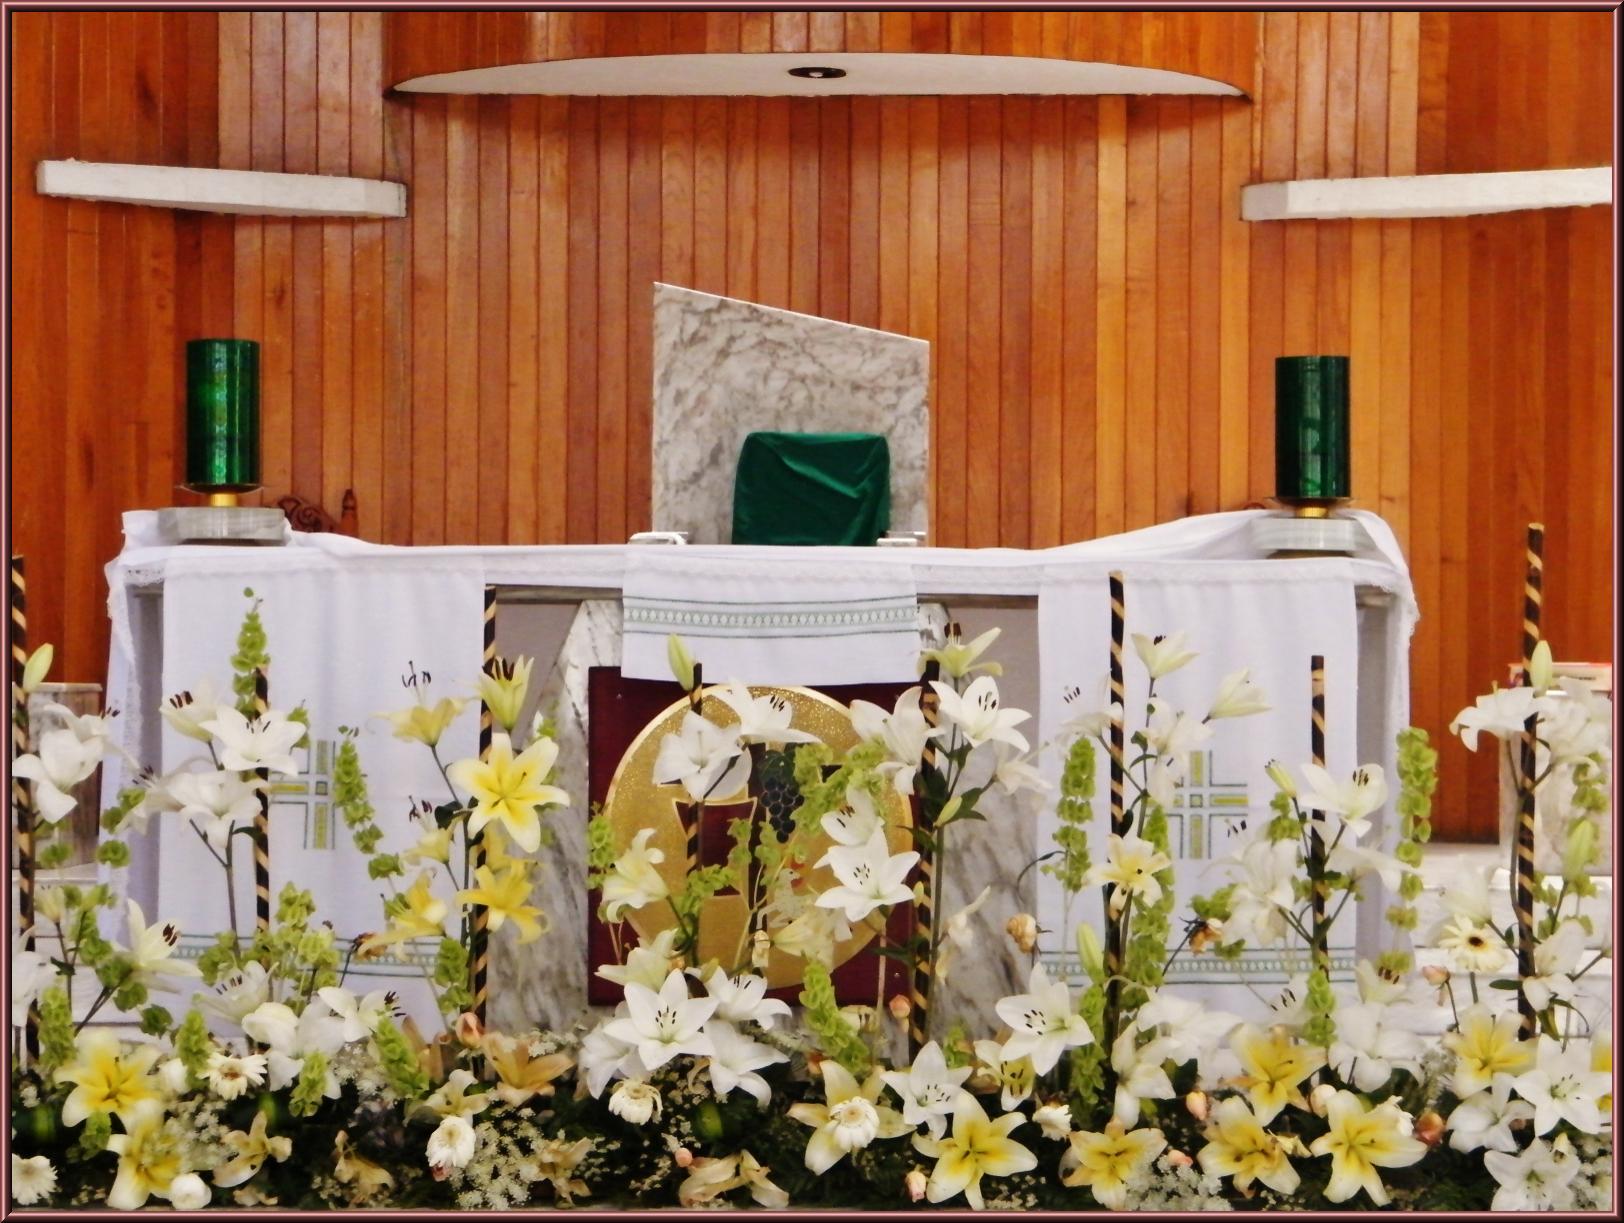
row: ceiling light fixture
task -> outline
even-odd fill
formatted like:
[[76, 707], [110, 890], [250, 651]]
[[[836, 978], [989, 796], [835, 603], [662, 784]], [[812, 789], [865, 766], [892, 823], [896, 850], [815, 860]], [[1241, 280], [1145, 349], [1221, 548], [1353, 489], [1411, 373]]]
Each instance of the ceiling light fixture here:
[[829, 80], [843, 78], [848, 74], [845, 69], [829, 66], [799, 66], [788, 70], [789, 75], [799, 78], [818, 80]]

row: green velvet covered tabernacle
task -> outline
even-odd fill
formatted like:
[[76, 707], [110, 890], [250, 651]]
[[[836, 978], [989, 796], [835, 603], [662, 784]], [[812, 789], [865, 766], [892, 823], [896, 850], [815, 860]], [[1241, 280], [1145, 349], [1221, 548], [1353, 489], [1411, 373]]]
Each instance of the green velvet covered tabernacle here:
[[753, 432], [746, 437], [739, 458], [734, 492], [732, 538], [734, 544], [789, 545], [873, 545], [889, 528], [889, 451], [885, 437], [861, 433], [817, 433]]

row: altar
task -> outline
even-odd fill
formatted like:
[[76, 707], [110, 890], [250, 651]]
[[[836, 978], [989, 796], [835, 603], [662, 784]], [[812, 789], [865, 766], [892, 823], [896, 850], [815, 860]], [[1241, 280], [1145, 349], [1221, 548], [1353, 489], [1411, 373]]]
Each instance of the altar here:
[[[1246, 666], [1276, 711], [1233, 735], [1224, 726], [1179, 788], [1170, 814], [1180, 897], [1220, 887], [1227, 840], [1267, 808], [1269, 759], [1307, 760], [1308, 655], [1328, 658], [1327, 763], [1333, 773], [1376, 761], [1392, 772], [1395, 735], [1408, 721], [1407, 643], [1417, 615], [1407, 572], [1388, 527], [1372, 514], [1354, 514], [1369, 546], [1352, 556], [1293, 558], [1262, 555], [1254, 533], [1271, 516], [1249, 511], [1204, 516], [1046, 551], [903, 548], [772, 548], [715, 546], [383, 547], [333, 535], [289, 533], [285, 546], [259, 549], [163, 546], [149, 514], [126, 516], [126, 548], [108, 569], [113, 628], [108, 691], [132, 757], [173, 767], [189, 748], [152, 713], [166, 696], [223, 676], [243, 611], [257, 602], [269, 641], [272, 700], [305, 705], [313, 745], [297, 783], [278, 786], [271, 814], [272, 892], [291, 879], [311, 888], [344, 940], [373, 928], [379, 899], [330, 804], [331, 746], [354, 727], [386, 846], [405, 850], [417, 837], [408, 814], [421, 799], [440, 800], [433, 762], [393, 738], [377, 714], [413, 701], [412, 680], [431, 684], [430, 698], [467, 696], [481, 665], [484, 591], [494, 594], [497, 653], [536, 659], [529, 708], [549, 718], [560, 747], [556, 780], [577, 802], [555, 822], [535, 898], [551, 922], [544, 940], [523, 947], [503, 936], [492, 940], [491, 1021], [507, 1029], [566, 1027], [588, 1009], [586, 819], [590, 673], [612, 667], [635, 679], [667, 679], [659, 591], [745, 583], [757, 598], [813, 607], [846, 589], [883, 590], [913, 606], [900, 637], [890, 619], [847, 638], [781, 637], [766, 651], [749, 633], [691, 638], [711, 681], [801, 685], [916, 682], [916, 658], [950, 616], [968, 637], [998, 626], [1004, 705], [1030, 711], [1033, 746], [1051, 743], [1070, 718], [1104, 696], [1108, 573], [1122, 573], [1131, 633], [1186, 633], [1201, 658], [1189, 670], [1211, 690], [1220, 676]], [[1072, 927], [1100, 905], [1094, 888], [1070, 911], [1051, 878], [1033, 867], [1056, 829], [1052, 796], [988, 794], [986, 821], [963, 825], [963, 871], [944, 882], [943, 915], [956, 914], [991, 889], [964, 920], [967, 943], [997, 948], [1012, 915], [1035, 915], [1042, 959], [1069, 976], [1079, 972]], [[183, 954], [197, 954], [224, 917], [224, 897], [196, 882], [211, 865], [185, 826], [164, 823], [136, 842], [128, 888], [145, 909], [181, 926]], [[975, 1022], [1018, 983], [1019, 965], [1005, 954], [967, 955], [944, 985], [944, 1010]], [[1300, 965], [1269, 951], [1237, 963], [1190, 957], [1170, 977], [1227, 993], [1243, 968], [1252, 982], [1285, 982]], [[1338, 975], [1383, 945], [1382, 896], [1369, 894], [1339, 922], [1331, 951]], [[427, 1007], [408, 964], [352, 965], [399, 992], [409, 1011]], [[442, 761], [475, 753], [476, 725], [467, 715], [451, 722], [439, 747]], [[1059, 774], [1057, 752], [1041, 752], [1035, 763], [1049, 782]], [[104, 785], [109, 801], [128, 780], [110, 763]]]

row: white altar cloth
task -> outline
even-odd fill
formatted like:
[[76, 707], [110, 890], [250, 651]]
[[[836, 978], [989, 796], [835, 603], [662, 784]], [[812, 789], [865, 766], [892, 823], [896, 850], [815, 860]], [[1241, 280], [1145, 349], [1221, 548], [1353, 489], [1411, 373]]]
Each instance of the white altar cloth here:
[[[1095, 669], [1106, 573], [1115, 568], [1126, 575], [1130, 631], [1189, 630], [1217, 674], [1249, 664], [1257, 675], [1290, 673], [1307, 638], [1266, 614], [1272, 605], [1300, 619], [1306, 606], [1283, 592], [1311, 589], [1334, 604], [1337, 642], [1319, 651], [1358, 662], [1356, 737], [1342, 723], [1332, 728], [1332, 765], [1377, 760], [1393, 771], [1395, 734], [1408, 720], [1408, 642], [1418, 615], [1407, 569], [1390, 529], [1373, 514], [1355, 512], [1373, 547], [1353, 557], [1267, 558], [1256, 553], [1251, 532], [1261, 510], [1199, 516], [1117, 536], [1043, 550], [910, 548], [891, 549], [620, 545], [414, 548], [377, 545], [335, 535], [292, 534], [281, 548], [168, 547], [155, 544], [152, 513], [126, 514], [126, 548], [107, 568], [112, 633], [108, 701], [123, 711], [125, 744], [139, 759], [153, 760], [157, 704], [168, 680], [161, 645], [195, 624], [196, 605], [142, 597], [167, 587], [197, 592], [211, 587], [240, 603], [244, 585], [273, 601], [284, 582], [319, 590], [324, 577], [364, 586], [370, 574], [398, 592], [477, 583], [548, 590], [565, 599], [618, 594], [650, 563], [745, 564], [768, 579], [838, 566], [893, 567], [922, 600], [1037, 601], [1040, 668], [1045, 676], [1031, 738], [1046, 739], [1069, 714], [1057, 690], [1073, 681], [1050, 664], [1071, 656], [1083, 673]], [[284, 615], [272, 639], [273, 673], [290, 654], [324, 649], [322, 626]], [[456, 634], [437, 659], [440, 678], [466, 688], [479, 667], [478, 633]], [[1277, 602], [1227, 603], [1228, 612], [1202, 623], [1203, 592], [1262, 587], [1283, 593]], [[160, 912], [165, 905], [148, 854], [138, 846], [131, 891]], [[1071, 936], [1044, 898], [1039, 921], [1055, 932], [1044, 952], [1064, 961]], [[404, 848], [413, 838], [402, 813], [379, 808], [388, 848]], [[1359, 943], [1380, 937], [1380, 903], [1361, 905]], [[1267, 660], [1276, 642], [1290, 642], [1291, 662], [1284, 670]], [[398, 779], [391, 788], [432, 793], [430, 777]], [[1223, 880], [1207, 876], [1179, 893], [1212, 891]], [[1024, 848], [1048, 848], [1047, 827], [1041, 824]], [[1210, 676], [1190, 689], [1191, 702], [1210, 696]], [[1268, 744], [1261, 744], [1247, 771], [1259, 774]], [[344, 718], [313, 708], [314, 719], [337, 726]], [[346, 938], [369, 927], [343, 921], [338, 933]], [[1254, 810], [1266, 811], [1267, 793], [1253, 787]], [[1270, 692], [1275, 704], [1297, 704], [1295, 694]], [[1305, 748], [1286, 745], [1278, 754], [1300, 760]], [[1213, 634], [1245, 634], [1245, 640], [1205, 640]], [[123, 780], [110, 767], [105, 785], [116, 788]], [[1352, 687], [1344, 684], [1344, 715], [1352, 706]]]

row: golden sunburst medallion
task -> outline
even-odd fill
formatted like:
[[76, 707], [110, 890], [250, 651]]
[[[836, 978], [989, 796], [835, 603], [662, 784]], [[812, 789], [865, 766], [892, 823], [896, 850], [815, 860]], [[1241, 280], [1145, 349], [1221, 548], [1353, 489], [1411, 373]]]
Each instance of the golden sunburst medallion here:
[[[667, 707], [637, 734], [617, 765], [603, 808], [611, 826], [617, 851], [626, 847], [643, 828], [654, 829], [648, 844], [665, 855], [658, 869], [674, 895], [684, 884], [686, 848], [680, 809], [690, 801], [682, 785], [657, 785], [652, 774], [664, 735], [678, 733], [689, 705], [685, 698]], [[756, 698], [777, 694], [792, 710], [791, 727], [815, 736], [840, 757], [860, 742], [845, 706], [820, 693], [806, 688], [754, 686], [748, 690]], [[747, 897], [732, 891], [711, 897], [701, 910], [697, 961], [713, 960], [731, 967], [748, 949], [745, 926], [749, 916]], [[753, 821], [770, 818], [751, 784], [730, 795], [715, 795], [707, 800], [706, 841], [714, 846], [729, 822], [748, 815]], [[912, 849], [910, 804], [887, 786], [883, 813], [893, 854]], [[664, 900], [627, 913], [626, 918], [644, 944], [677, 922], [669, 904]], [[774, 948], [765, 974], [771, 988], [794, 986], [802, 980], [802, 959]], [[838, 882], [828, 868], [814, 868], [798, 881], [797, 892], [808, 900]], [[872, 940], [872, 929], [859, 925], [850, 939], [836, 945], [833, 967], [838, 968]], [[738, 722], [736, 711], [715, 696], [706, 696], [700, 712], [721, 727]], [[833, 842], [819, 831], [807, 860], [815, 863]], [[721, 860], [717, 853], [705, 852], [704, 860]]]

